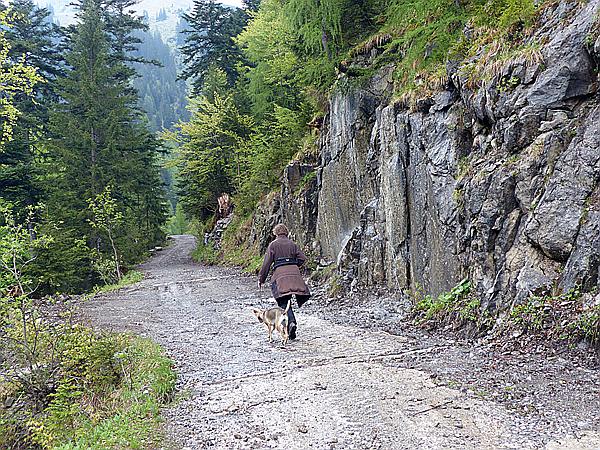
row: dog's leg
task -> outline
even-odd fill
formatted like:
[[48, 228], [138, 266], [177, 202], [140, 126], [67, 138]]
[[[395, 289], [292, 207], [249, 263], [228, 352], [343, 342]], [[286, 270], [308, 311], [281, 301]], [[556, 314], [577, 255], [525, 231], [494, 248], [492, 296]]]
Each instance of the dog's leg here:
[[272, 334], [273, 328], [270, 326], [268, 326], [269, 338], [269, 343], [272, 342]]

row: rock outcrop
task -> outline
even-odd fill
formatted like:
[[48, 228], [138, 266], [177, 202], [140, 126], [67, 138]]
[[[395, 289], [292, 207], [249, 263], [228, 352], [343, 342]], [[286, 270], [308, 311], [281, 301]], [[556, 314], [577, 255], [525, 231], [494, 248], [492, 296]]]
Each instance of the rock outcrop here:
[[[579, 285], [587, 290], [600, 286], [600, 99], [598, 95], [598, 64], [600, 60], [599, 0], [584, 3], [557, 2], [544, 10], [540, 27], [522, 48], [527, 49], [502, 63], [488, 80], [474, 86], [466, 68], [470, 60], [448, 65], [449, 78], [444, 90], [417, 101], [412, 109], [390, 99], [392, 92], [391, 69], [381, 69], [367, 86], [341, 89], [332, 95], [329, 111], [323, 122], [319, 142], [320, 162], [317, 168], [294, 162], [286, 172], [277, 216], [290, 225], [295, 238], [327, 260], [335, 261], [341, 274], [351, 286], [385, 286], [396, 290], [420, 288], [434, 295], [448, 290], [465, 277], [470, 278], [487, 309], [507, 308], [537, 292], [558, 288], [565, 291]], [[315, 169], [318, 175], [299, 188], [300, 180]]]

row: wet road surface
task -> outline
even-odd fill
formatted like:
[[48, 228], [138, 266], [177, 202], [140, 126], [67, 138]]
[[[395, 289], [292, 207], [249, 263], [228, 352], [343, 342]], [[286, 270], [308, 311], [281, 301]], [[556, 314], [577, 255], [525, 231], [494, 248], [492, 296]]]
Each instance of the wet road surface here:
[[176, 365], [180, 399], [163, 412], [167, 437], [165, 448], [206, 449], [482, 449], [505, 448], [600, 449], [600, 437], [593, 433], [581, 433], [556, 437], [553, 442], [543, 441], [528, 422], [502, 406], [435, 383], [429, 373], [395, 365], [395, 359], [436, 351], [434, 347], [416, 349], [411, 339], [383, 332], [342, 325], [302, 310], [297, 311], [298, 339], [283, 347], [277, 340], [269, 344], [266, 331], [251, 313], [251, 307], [269, 307], [275, 303], [256, 289], [254, 278], [241, 277], [235, 270], [195, 264], [189, 256], [195, 245], [193, 236], [175, 236], [172, 244], [141, 267], [147, 277], [140, 283], [94, 299], [85, 306], [86, 314], [95, 326], [122, 331], [129, 331], [153, 338], [163, 346]]

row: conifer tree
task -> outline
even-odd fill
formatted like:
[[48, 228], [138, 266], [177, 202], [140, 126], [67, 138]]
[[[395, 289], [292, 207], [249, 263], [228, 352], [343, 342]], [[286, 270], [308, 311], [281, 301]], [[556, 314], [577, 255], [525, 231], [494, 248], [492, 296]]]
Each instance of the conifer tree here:
[[72, 30], [69, 51], [66, 58], [70, 67], [65, 76], [58, 81], [59, 93], [63, 100], [56, 108], [51, 118], [51, 125], [54, 136], [52, 144], [54, 180], [47, 188], [51, 193], [48, 203], [50, 216], [60, 223], [71, 239], [85, 236], [90, 247], [96, 252], [107, 253], [112, 251], [108, 243], [90, 225], [89, 199], [96, 199], [110, 184], [116, 208], [122, 220], [118, 235], [112, 237], [126, 264], [138, 260], [145, 249], [159, 242], [163, 236], [160, 228], [165, 219], [165, 207], [163, 187], [155, 161], [159, 145], [155, 138], [145, 127], [133, 105], [136, 99], [128, 85], [117, 74], [123, 74], [123, 63], [112, 57], [109, 36], [106, 30], [105, 17], [95, 0], [84, 0], [78, 15], [79, 25]]
[[[5, 37], [9, 46], [7, 50], [8, 63], [14, 65], [19, 64], [34, 70], [45, 81], [36, 83], [32, 88], [31, 96], [24, 92], [16, 93], [13, 99], [14, 106], [19, 112], [19, 116], [14, 125], [11, 139], [0, 154], [0, 196], [20, 209], [39, 202], [43, 196], [37, 179], [41, 174], [35, 159], [40, 153], [40, 142], [47, 134], [48, 107], [58, 99], [55, 92], [55, 79], [61, 73], [62, 59], [56, 45], [59, 38], [59, 30], [49, 20], [50, 11], [35, 6], [31, 0], [13, 0], [10, 6], [10, 16], [11, 26], [6, 29]], [[2, 10], [7, 13], [6, 7], [2, 6]]]
[[180, 48], [184, 58], [185, 68], [182, 73], [182, 79], [191, 80], [196, 94], [201, 92], [204, 79], [212, 68], [223, 70], [226, 74], [229, 85], [233, 86], [238, 76], [236, 65], [241, 61], [241, 53], [233, 38], [239, 34], [247, 22], [248, 16], [244, 10], [235, 8], [229, 8], [213, 0], [194, 0], [194, 5], [191, 13], [182, 15], [183, 19], [190, 27], [183, 31], [186, 35], [185, 44]]

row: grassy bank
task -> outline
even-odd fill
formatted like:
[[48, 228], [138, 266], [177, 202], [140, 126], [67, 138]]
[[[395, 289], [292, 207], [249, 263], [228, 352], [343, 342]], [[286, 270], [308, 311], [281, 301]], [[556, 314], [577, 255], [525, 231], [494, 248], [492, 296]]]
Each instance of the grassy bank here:
[[147, 339], [121, 334], [99, 334], [81, 326], [73, 326], [58, 333], [50, 333], [43, 338], [51, 341], [61, 357], [51, 360], [47, 357], [32, 367], [29, 377], [24, 377], [25, 370], [9, 370], [0, 382], [0, 448], [80, 449], [153, 448], [160, 444], [161, 437], [157, 430], [160, 423], [160, 407], [169, 401], [174, 388], [175, 376], [171, 362], [158, 345]]
[[256, 274], [260, 268], [262, 263], [262, 257], [259, 251], [258, 244], [249, 240], [252, 224], [252, 217], [234, 216], [233, 220], [223, 233], [220, 245], [218, 249], [212, 243], [204, 244], [204, 232], [207, 226], [203, 225], [196, 227], [197, 247], [192, 255], [193, 259], [198, 262], [209, 265], [219, 265], [233, 266], [242, 268], [244, 272], [251, 274]]
[[129, 270], [118, 283], [98, 286], [93, 290], [92, 294], [106, 293], [118, 290], [122, 288], [136, 283], [141, 281], [144, 277], [143, 273], [137, 270]]
[[492, 330], [494, 335], [520, 339], [524, 335], [541, 338], [545, 342], [565, 343], [571, 346], [579, 342], [586, 342], [592, 347], [600, 349], [600, 305], [594, 304], [591, 298], [595, 293], [585, 294], [578, 289], [573, 289], [562, 293], [548, 292], [542, 295], [532, 295], [524, 302], [515, 305], [506, 313], [499, 317], [495, 317], [481, 305], [480, 299], [474, 295], [470, 281], [465, 279], [448, 292], [443, 292], [437, 296], [425, 295], [419, 290], [413, 293], [413, 316], [415, 324], [428, 328], [438, 328], [442, 326], [451, 326], [456, 330], [465, 330], [467, 334], [478, 335]]

